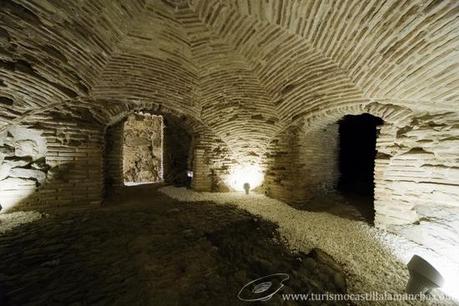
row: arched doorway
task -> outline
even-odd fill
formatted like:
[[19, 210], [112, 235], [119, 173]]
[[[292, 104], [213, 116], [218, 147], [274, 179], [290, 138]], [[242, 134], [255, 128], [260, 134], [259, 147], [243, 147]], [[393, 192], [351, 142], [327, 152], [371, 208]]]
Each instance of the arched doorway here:
[[[381, 143], [377, 144], [378, 133], [383, 122], [381, 118], [371, 115], [364, 110], [351, 110], [332, 114], [327, 118], [313, 122], [305, 121], [300, 121], [286, 129], [273, 140], [269, 148], [270, 153], [266, 158], [267, 170], [267, 179], [264, 185], [267, 195], [283, 200], [298, 209], [328, 213], [352, 220], [359, 220], [374, 224], [375, 206], [375, 174], [376, 146], [380, 147]], [[380, 114], [376, 111], [371, 113]]]
[[128, 114], [108, 127], [105, 136], [105, 179], [106, 195], [110, 195], [114, 191], [121, 189], [125, 186], [142, 184], [163, 183], [179, 186], [189, 186], [191, 182], [190, 172], [193, 168], [194, 139], [195, 135], [184, 118], [171, 115], [167, 113], [159, 113], [144, 111], [138, 111]]
[[337, 191], [341, 193], [346, 199], [346, 203], [354, 205], [364, 217], [372, 223], [374, 219], [374, 170], [376, 154], [376, 142], [378, 134], [378, 127], [383, 124], [383, 120], [368, 113], [357, 115], [347, 115], [338, 121], [338, 134], [339, 138], [338, 147], [338, 165], [339, 175], [337, 183]]

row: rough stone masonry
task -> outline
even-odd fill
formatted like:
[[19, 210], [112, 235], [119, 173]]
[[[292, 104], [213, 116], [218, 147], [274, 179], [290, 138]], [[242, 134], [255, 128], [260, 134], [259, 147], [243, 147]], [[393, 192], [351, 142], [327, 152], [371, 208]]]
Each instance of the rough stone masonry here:
[[124, 124], [123, 147], [123, 173], [125, 182], [134, 183], [152, 183], [161, 181], [163, 177], [162, 161], [163, 159], [163, 124], [161, 116], [148, 116], [141, 114], [133, 114], [128, 117]]
[[[183, 163], [193, 174], [192, 188], [199, 191], [231, 191], [231, 170], [240, 165], [257, 165], [263, 173], [265, 183], [257, 190], [287, 202], [305, 201], [318, 192], [334, 192], [337, 179], [336, 159], [338, 147], [336, 124], [344, 115], [368, 113], [383, 119], [378, 139], [374, 173], [375, 191], [375, 226], [397, 233], [441, 252], [450, 259], [457, 254], [459, 227], [457, 218], [459, 207], [459, 7], [456, 0], [367, 0], [328, 1], [268, 0], [204, 0], [182, 1], [143, 0], [102, 0], [66, 2], [46, 0], [8, 0], [0, 2], [0, 204], [9, 210], [28, 206], [99, 206], [107, 195], [123, 186], [121, 122], [133, 113], [144, 112], [169, 118], [189, 135], [189, 150]], [[148, 179], [159, 177], [151, 172]]]

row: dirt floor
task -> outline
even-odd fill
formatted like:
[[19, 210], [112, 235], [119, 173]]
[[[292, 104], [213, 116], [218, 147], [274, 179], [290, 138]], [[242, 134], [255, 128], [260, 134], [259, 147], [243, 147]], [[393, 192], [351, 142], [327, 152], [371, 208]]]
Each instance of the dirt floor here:
[[[202, 203], [184, 203], [169, 198], [151, 186], [128, 187], [124, 193], [111, 200], [103, 208], [47, 210], [45, 216], [33, 222], [16, 227], [0, 236], [0, 264], [1, 305], [221, 305], [297, 305], [293, 302], [284, 302], [280, 294], [297, 293], [346, 292], [346, 283], [340, 268], [325, 254], [317, 250], [308, 254], [293, 254], [284, 246], [276, 230], [275, 224], [262, 220], [231, 206], [216, 205], [210, 202]], [[289, 277], [284, 287], [267, 302], [248, 303], [238, 300], [238, 293], [244, 285], [253, 280], [274, 273], [286, 273]], [[259, 298], [263, 293], [254, 293], [249, 286], [242, 296], [252, 295]], [[297, 302], [302, 305], [335, 305], [309, 302]]]
[[319, 193], [307, 201], [291, 204], [291, 206], [297, 209], [315, 212], [325, 212], [344, 218], [351, 220], [368, 222], [367, 223], [373, 226], [374, 222], [374, 201], [372, 197], [370, 197], [353, 193], [333, 192], [327, 193]]

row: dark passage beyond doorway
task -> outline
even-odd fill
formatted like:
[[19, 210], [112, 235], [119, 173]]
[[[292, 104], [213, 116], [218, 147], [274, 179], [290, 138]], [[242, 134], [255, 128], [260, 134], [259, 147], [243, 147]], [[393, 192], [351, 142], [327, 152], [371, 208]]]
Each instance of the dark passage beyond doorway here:
[[339, 121], [339, 160], [338, 160], [340, 175], [338, 183], [338, 190], [344, 194], [353, 198], [357, 205], [362, 202], [368, 203], [361, 209], [367, 211], [364, 215], [373, 214], [374, 180], [374, 169], [376, 150], [377, 126], [382, 125], [383, 119], [367, 114], [361, 115], [348, 115]]

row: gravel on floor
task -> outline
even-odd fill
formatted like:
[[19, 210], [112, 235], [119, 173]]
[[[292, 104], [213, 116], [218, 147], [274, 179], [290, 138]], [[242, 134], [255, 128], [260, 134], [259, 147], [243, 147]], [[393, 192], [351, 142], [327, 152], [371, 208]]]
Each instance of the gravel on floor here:
[[15, 212], [3, 214], [0, 214], [0, 235], [15, 228], [18, 226], [35, 221], [39, 219], [43, 216], [40, 212], [34, 211], [18, 211], [20, 212]]
[[[177, 201], [148, 186], [135, 186], [121, 194], [103, 207], [95, 208], [48, 208], [42, 218], [30, 223], [19, 226], [0, 235], [0, 306], [60, 306], [64, 305], [157, 306], [198, 305], [240, 306], [249, 305], [237, 297], [241, 289], [261, 277], [281, 274], [290, 276], [282, 288], [282, 294], [310, 292], [317, 294], [328, 292], [345, 293], [347, 289], [345, 277], [341, 267], [328, 256], [319, 250], [310, 253], [292, 252], [282, 241], [274, 223], [257, 217], [232, 205], [217, 205], [213, 202], [196, 204]], [[305, 305], [300, 301], [283, 301], [281, 294], [276, 294], [268, 301], [261, 303], [266, 306], [289, 305]], [[269, 278], [273, 283], [273, 290], [280, 286], [281, 278]], [[242, 297], [253, 297], [252, 287], [247, 287]], [[345, 301], [326, 305], [348, 305]], [[322, 301], [307, 305], [323, 305]]]
[[[458, 268], [450, 263], [442, 262], [434, 251], [423, 248], [421, 245], [369, 225], [365, 222], [350, 220], [322, 212], [313, 212], [298, 210], [280, 201], [255, 193], [248, 195], [234, 192], [226, 193], [201, 193], [182, 188], [167, 186], [158, 190], [177, 200], [191, 202], [210, 201], [220, 204], [232, 204], [253, 214], [278, 224], [280, 233], [287, 241], [291, 249], [307, 252], [312, 249], [317, 248], [327, 253], [342, 266], [347, 276], [349, 293], [363, 293], [378, 292], [403, 293], [409, 277], [406, 265], [412, 256], [416, 254], [428, 259], [448, 280], [459, 275]], [[420, 302], [411, 301], [391, 302], [390, 305], [405, 305], [409, 304], [418, 305], [459, 305], [451, 300]], [[442, 290], [448, 293], [456, 291], [457, 283], [450, 283]], [[433, 290], [434, 295], [445, 296], [438, 290]], [[382, 301], [379, 305], [387, 305], [387, 301]], [[368, 301], [362, 304], [367, 305]]]

